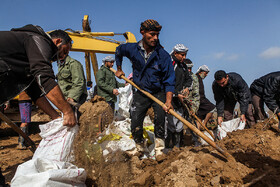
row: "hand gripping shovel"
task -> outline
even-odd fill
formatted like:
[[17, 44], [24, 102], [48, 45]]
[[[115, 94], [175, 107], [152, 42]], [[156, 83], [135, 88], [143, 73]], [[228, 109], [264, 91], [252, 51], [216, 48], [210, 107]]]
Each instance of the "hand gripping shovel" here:
[[14, 123], [5, 115], [1, 112], [0, 113], [0, 118], [4, 121], [14, 130], [20, 135], [23, 137], [27, 146], [31, 146], [28, 148], [34, 153], [36, 149], [36, 145], [35, 144], [21, 129]]
[[[216, 145], [217, 144], [195, 127], [185, 119], [178, 114], [172, 109], [170, 109], [169, 112], [171, 114], [181, 121], [193, 131], [202, 138], [210, 145], [216, 149], [219, 152], [227, 158], [225, 159], [231, 160], [235, 160], [233, 156], [229, 154], [226, 150], [224, 150]], [[143, 93], [148, 97], [154, 101], [161, 106], [165, 106], [166, 105], [151, 94], [150, 93], [145, 91], [140, 88], [133, 82], [122, 75], [121, 78], [125, 80], [125, 81], [129, 83]], [[117, 71], [112, 68], [110, 68], [111, 71], [115, 73]]]

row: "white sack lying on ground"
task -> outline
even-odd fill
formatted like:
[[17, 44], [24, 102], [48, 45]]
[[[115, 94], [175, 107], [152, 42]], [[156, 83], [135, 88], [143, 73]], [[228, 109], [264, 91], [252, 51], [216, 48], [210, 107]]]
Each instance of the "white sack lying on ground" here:
[[243, 130], [245, 127], [246, 122], [242, 122], [239, 117], [235, 119], [229, 121], [223, 122], [222, 122], [220, 127], [218, 124], [217, 132], [217, 136], [219, 140], [224, 139], [222, 138], [226, 137], [227, 133], [230, 132], [238, 130]]
[[73, 148], [73, 143], [75, 136], [79, 129], [78, 125], [72, 128], [63, 126], [63, 119], [59, 118], [48, 123], [40, 126], [42, 140], [36, 150], [32, 159], [18, 166], [16, 173], [14, 177], [11, 182], [11, 186], [37, 186], [35, 187], [44, 186], [56, 186], [60, 187], [73, 186], [85, 186], [86, 174], [85, 170], [82, 168], [78, 168], [69, 162], [74, 161]]
[[57, 162], [42, 158], [36, 158], [38, 159], [33, 159], [26, 162], [18, 166], [16, 173], [14, 177], [11, 182], [11, 187], [30, 187], [34, 186], [39, 187], [44, 187], [48, 186], [53, 187], [72, 187], [70, 186], [84, 187], [85, 185], [84, 183], [86, 179], [86, 171], [82, 168], [78, 168], [74, 165], [70, 163], [66, 162]]
[[[114, 152], [118, 150], [125, 151], [131, 150], [135, 148], [136, 146], [135, 142], [134, 141], [130, 136], [131, 136], [131, 121], [128, 117], [124, 120], [120, 121], [113, 121], [108, 127], [105, 131], [104, 135], [97, 140], [102, 142], [99, 143], [103, 151], [103, 156], [105, 156]], [[154, 158], [154, 134], [151, 130], [146, 130], [147, 134], [147, 137], [145, 137], [146, 141], [150, 140], [151, 145], [145, 150], [145, 154], [143, 158]], [[150, 120], [149, 116], [146, 116], [144, 120], [143, 125], [144, 129], [153, 129], [154, 124]], [[105, 136], [109, 137], [103, 141], [102, 140]], [[152, 127], [150, 128], [147, 127]]]

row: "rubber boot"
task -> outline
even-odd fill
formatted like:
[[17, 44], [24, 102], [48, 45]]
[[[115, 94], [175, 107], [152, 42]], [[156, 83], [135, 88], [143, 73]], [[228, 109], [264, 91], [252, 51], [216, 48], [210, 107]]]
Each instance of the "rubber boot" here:
[[174, 146], [179, 147], [177, 148], [181, 147], [181, 145], [182, 139], [181, 141], [182, 137], [182, 132], [175, 132], [173, 138], [173, 142]]
[[[18, 141], [19, 145], [18, 146], [19, 149], [26, 149], [27, 148], [24, 143], [24, 139], [20, 134]], [[27, 135], [28, 135], [28, 131], [27, 127], [20, 127], [21, 130]]]
[[173, 133], [169, 130], [167, 130], [167, 136], [165, 140], [165, 147], [168, 148], [173, 148], [174, 147], [173, 140]]
[[165, 147], [165, 143], [163, 139], [157, 138], [155, 140], [155, 156], [157, 161], [161, 161], [165, 159], [166, 157], [164, 153], [162, 152]]
[[201, 146], [201, 141], [200, 143], [199, 138], [194, 132], [193, 134], [193, 138], [192, 138], [194, 142], [194, 146], [197, 147]]

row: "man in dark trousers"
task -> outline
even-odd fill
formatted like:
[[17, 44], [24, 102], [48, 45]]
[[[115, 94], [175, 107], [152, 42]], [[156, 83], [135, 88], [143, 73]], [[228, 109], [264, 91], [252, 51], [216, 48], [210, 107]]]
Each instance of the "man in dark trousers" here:
[[247, 84], [239, 74], [233, 72], [231, 73], [227, 73], [223, 70], [219, 70], [214, 75], [215, 79], [212, 85], [215, 101], [216, 99], [216, 105], [218, 116], [218, 123], [220, 126], [223, 121], [223, 116], [225, 121], [233, 119], [233, 113], [236, 103], [239, 102], [241, 115], [240, 118], [242, 122], [245, 122], [247, 118], [247, 123], [249, 127], [255, 124], [255, 121], [253, 116], [251, 100], [251, 95], [250, 90]]
[[210, 70], [207, 65], [203, 65], [199, 67], [196, 73], [197, 78], [198, 76], [199, 86], [200, 103], [199, 108], [197, 114], [198, 117], [202, 120], [204, 125], [206, 126], [207, 123], [212, 116], [215, 110], [215, 105], [208, 100], [205, 95], [204, 85], [203, 81], [207, 76], [210, 71]]
[[13, 98], [24, 90], [31, 98], [36, 105], [37, 105], [53, 119], [60, 118], [59, 114], [53, 108], [45, 97], [46, 96], [58, 109], [62, 111], [64, 120], [63, 125], [69, 126], [73, 126], [77, 123], [73, 112], [70, 106], [66, 101], [60, 89], [55, 80], [55, 76], [52, 68], [51, 61], [54, 61], [64, 59], [68, 54], [71, 47], [71, 39], [66, 32], [60, 30], [56, 30], [50, 33], [50, 35], [46, 34], [41, 27], [32, 25], [26, 25], [26, 26], [8, 31], [1, 31], [0, 36], [0, 105]]
[[[188, 49], [185, 45], [181, 44], [176, 44], [178, 45], [175, 45], [171, 53], [172, 63], [174, 67], [176, 80], [175, 87], [175, 89], [172, 101], [172, 106], [174, 107], [174, 111], [178, 113], [180, 115], [187, 119], [188, 117], [188, 113], [183, 103], [184, 98], [187, 97], [190, 88], [192, 84], [192, 79], [190, 75], [187, 67], [183, 60], [185, 60]], [[167, 114], [167, 135], [165, 143], [167, 148], [180, 147], [182, 146], [183, 130], [183, 123], [171, 114]]]
[[159, 43], [159, 34], [162, 27], [156, 20], [149, 19], [141, 23], [140, 32], [143, 36], [142, 40], [137, 43], [128, 43], [120, 45], [116, 50], [116, 61], [117, 69], [116, 76], [119, 77], [124, 74], [122, 70], [122, 60], [124, 55], [129, 58], [132, 64], [133, 72], [133, 81], [142, 89], [150, 93], [166, 104], [162, 108], [156, 103], [138, 90], [133, 95], [133, 102], [131, 108], [131, 129], [134, 140], [136, 144], [136, 151], [143, 152], [145, 147], [145, 143], [143, 137], [143, 121], [148, 108], [153, 107], [155, 115], [154, 121], [155, 127], [155, 150], [156, 158], [160, 159], [165, 146], [164, 142], [165, 136], [165, 113], [172, 107], [171, 102], [175, 84], [175, 75], [170, 56]]
[[[270, 73], [261, 77], [257, 79], [251, 84], [250, 88], [252, 95], [252, 100], [254, 107], [256, 120], [263, 120], [267, 117], [265, 112], [264, 109], [264, 102], [268, 108], [273, 112], [274, 112], [274, 110], [277, 115], [278, 119], [280, 119], [280, 71], [276, 72]], [[279, 124], [280, 126], [280, 121]]]

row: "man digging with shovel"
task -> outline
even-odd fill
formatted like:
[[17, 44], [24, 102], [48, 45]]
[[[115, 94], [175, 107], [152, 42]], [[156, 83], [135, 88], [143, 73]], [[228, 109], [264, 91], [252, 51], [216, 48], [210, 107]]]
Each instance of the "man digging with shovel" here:
[[143, 138], [143, 123], [146, 112], [152, 106], [154, 110], [155, 116], [154, 122], [155, 126], [155, 154], [157, 160], [161, 160], [163, 152], [162, 151], [165, 147], [164, 139], [165, 137], [165, 113], [172, 107], [171, 102], [175, 84], [175, 75], [170, 56], [163, 48], [160, 44], [158, 37], [162, 27], [157, 21], [150, 19], [141, 23], [140, 32], [143, 36], [142, 40], [137, 43], [129, 43], [123, 44], [117, 47], [115, 56], [117, 67], [116, 76], [120, 78], [124, 74], [122, 70], [122, 63], [123, 55], [130, 59], [133, 69], [133, 80], [140, 88], [150, 93], [157, 98], [165, 103], [165, 106], [161, 107], [155, 102], [146, 96], [138, 90], [133, 93], [133, 102], [131, 108], [131, 129], [133, 138], [136, 144], [136, 148], [131, 153], [143, 153], [146, 146], [146, 142]]

